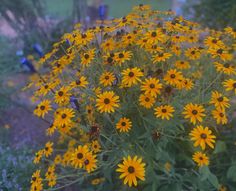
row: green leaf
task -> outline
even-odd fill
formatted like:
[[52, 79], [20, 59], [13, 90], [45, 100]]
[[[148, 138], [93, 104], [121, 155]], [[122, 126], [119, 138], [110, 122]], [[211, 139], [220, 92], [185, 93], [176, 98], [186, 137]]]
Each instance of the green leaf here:
[[200, 168], [199, 171], [201, 177], [201, 181], [207, 180], [216, 188], [217, 188], [219, 187], [219, 183], [217, 177], [212, 173], [211, 172], [207, 166], [204, 166]]
[[217, 178], [214, 174], [210, 173], [208, 179], [211, 184], [217, 189], [218, 189], [219, 185], [218, 179]]
[[230, 167], [227, 172], [227, 178], [232, 180], [232, 181], [236, 182], [236, 165], [234, 165]]
[[227, 151], [226, 150], [226, 146], [225, 142], [221, 141], [217, 141], [216, 144], [216, 145], [215, 149], [213, 153], [216, 154], [223, 152]]

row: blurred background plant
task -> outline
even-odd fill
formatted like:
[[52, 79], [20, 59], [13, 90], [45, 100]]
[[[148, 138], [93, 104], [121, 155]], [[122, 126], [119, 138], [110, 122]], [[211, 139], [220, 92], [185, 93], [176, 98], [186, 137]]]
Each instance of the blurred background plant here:
[[185, 14], [189, 16], [192, 20], [199, 22], [202, 26], [207, 27], [214, 29], [222, 29], [228, 26], [230, 26], [235, 29], [236, 29], [236, 21], [235, 23], [236, 17], [236, 1], [234, 0], [188, 0], [190, 1], [186, 1], [185, 8]]

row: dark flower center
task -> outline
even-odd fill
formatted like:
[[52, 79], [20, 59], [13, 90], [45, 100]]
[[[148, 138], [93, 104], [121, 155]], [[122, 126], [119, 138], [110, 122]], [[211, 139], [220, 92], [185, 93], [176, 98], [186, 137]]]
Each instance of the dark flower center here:
[[198, 111], [196, 110], [192, 110], [192, 114], [195, 115], [199, 114], [198, 113]]
[[40, 106], [40, 109], [43, 110], [45, 109], [45, 106], [41, 105], [43, 106]]
[[105, 76], [105, 79], [108, 80], [109, 78], [109, 76]]
[[218, 54], [222, 54], [223, 53], [223, 49], [218, 49], [217, 52]]
[[82, 38], [86, 38], [88, 36], [86, 34], [82, 34]]
[[77, 156], [78, 159], [82, 159], [83, 158], [83, 154], [82, 153], [78, 153]]
[[89, 160], [87, 158], [84, 162], [85, 165], [88, 165], [89, 164]]
[[207, 137], [208, 136], [204, 133], [202, 133], [201, 136], [202, 139], [206, 139]]
[[154, 84], [150, 84], [150, 88], [152, 89], [156, 87], [155, 86]]
[[104, 102], [105, 104], [109, 104], [110, 103], [110, 99], [106, 98], [105, 97]]
[[191, 51], [191, 54], [194, 55], [195, 53], [195, 51]]
[[59, 96], [63, 96], [63, 91], [59, 91], [58, 94]]
[[122, 126], [126, 126], [126, 123], [124, 122], [121, 123]]
[[228, 63], [224, 64], [224, 66], [225, 68], [229, 68], [231, 66], [229, 65], [231, 64]]
[[113, 61], [112, 57], [108, 57], [107, 60], [108, 63], [112, 63]]
[[64, 119], [68, 116], [64, 113], [61, 115], [62, 119]]
[[129, 166], [128, 169], [129, 174], [130, 173], [134, 173], [135, 172], [135, 168], [133, 166]]
[[80, 80], [76, 80], [76, 85], [80, 85], [81, 83], [81, 81]]
[[86, 54], [84, 55], [85, 59], [88, 59], [90, 57], [88, 56], [90, 55]]
[[134, 75], [134, 73], [133, 72], [129, 72], [129, 77], [133, 77]]
[[124, 54], [123, 53], [119, 53], [119, 58], [124, 58]]
[[199, 160], [203, 160], [203, 157], [199, 157]]
[[32, 177], [32, 181], [36, 181], [36, 177]]
[[166, 109], [162, 109], [162, 113], [166, 113], [168, 111]]
[[234, 82], [233, 87], [236, 88], [236, 83], [235, 84]]
[[221, 117], [224, 117], [224, 114], [223, 113], [219, 113], [220, 118]]
[[46, 89], [50, 86], [47, 85], [45, 85], [44, 88]]
[[222, 96], [217, 99], [220, 103], [221, 102], [224, 100]]
[[213, 38], [212, 43], [216, 44], [218, 42], [216, 41], [218, 40], [214, 39]]
[[146, 102], [149, 102], [150, 100], [147, 96], [145, 99]]
[[156, 37], [157, 35], [157, 33], [156, 32], [152, 32], [151, 35], [152, 37]]
[[172, 79], [176, 77], [176, 75], [175, 74], [171, 74], [170, 76]]

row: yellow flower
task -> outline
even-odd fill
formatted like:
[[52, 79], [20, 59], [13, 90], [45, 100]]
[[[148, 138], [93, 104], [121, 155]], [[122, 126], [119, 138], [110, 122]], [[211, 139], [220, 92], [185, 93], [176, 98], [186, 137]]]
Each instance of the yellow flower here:
[[45, 114], [47, 114], [51, 109], [52, 111], [51, 101], [49, 100], [44, 100], [39, 104], [37, 105], [35, 111], [34, 109], [34, 114], [40, 117], [44, 118]]
[[128, 87], [132, 87], [131, 86], [136, 84], [142, 80], [139, 78], [143, 76], [143, 72], [141, 72], [141, 70], [139, 68], [135, 67], [133, 68], [129, 68], [125, 70], [122, 71], [122, 75], [123, 75], [122, 79], [122, 83]]
[[85, 76], [81, 76], [78, 80], [74, 81], [70, 84], [71, 88], [75, 88], [79, 87], [86, 88], [86, 87], [88, 84], [88, 82]]
[[85, 157], [85, 156], [89, 151], [87, 145], [82, 146], [80, 145], [79, 145], [72, 154], [71, 157], [71, 165], [75, 167], [76, 168], [82, 168], [84, 163]]
[[111, 72], [104, 72], [100, 77], [99, 81], [100, 83], [101, 84], [106, 87], [107, 86], [111, 86], [116, 79], [115, 75]]
[[40, 161], [43, 155], [43, 150], [39, 150], [35, 155], [33, 162], [34, 164], [38, 164]]
[[97, 168], [97, 164], [96, 164], [97, 162], [96, 155], [94, 155], [90, 152], [87, 152], [85, 155], [84, 162], [84, 166], [86, 171], [89, 173], [93, 171]]
[[72, 119], [75, 115], [75, 111], [74, 113], [73, 109], [69, 108], [62, 108], [58, 110], [57, 110], [54, 122], [54, 126], [55, 125], [59, 127], [71, 125]]
[[159, 106], [155, 108], [155, 114], [157, 118], [161, 118], [162, 120], [165, 119], [169, 120], [171, 116], [172, 118], [173, 116], [172, 112], [173, 113], [175, 111], [173, 107], [169, 105], [161, 105], [163, 106]]
[[210, 165], [209, 164], [209, 159], [205, 153], [199, 152], [195, 152], [192, 158], [194, 158], [192, 159], [196, 162], [199, 167], [201, 167], [205, 165], [206, 166]]
[[230, 107], [229, 100], [228, 98], [224, 96], [220, 93], [217, 91], [213, 91], [212, 94], [211, 98], [210, 103], [215, 105], [216, 108], [222, 108], [220, 109], [228, 108]]
[[192, 47], [193, 48], [188, 48], [185, 52], [185, 56], [192, 60], [196, 60], [200, 58], [201, 54], [201, 52], [198, 48]]
[[228, 63], [222, 64], [218, 62], [214, 62], [214, 64], [216, 68], [217, 72], [223, 73], [228, 75], [235, 74], [236, 74], [236, 72], [235, 68], [232, 64]]
[[56, 102], [59, 106], [63, 106], [68, 104], [70, 100], [70, 96], [73, 95], [69, 92], [71, 89], [70, 87], [66, 87], [65, 86], [61, 87], [58, 91], [55, 92], [55, 104]]
[[52, 155], [53, 149], [52, 145], [53, 147], [53, 143], [51, 142], [47, 142], [43, 151], [43, 153], [46, 157], [50, 157], [48, 156]]
[[120, 65], [127, 61], [131, 59], [132, 54], [131, 51], [124, 51], [116, 53], [115, 54], [115, 58], [114, 56], [115, 64], [116, 62], [119, 66]]
[[175, 64], [176, 68], [182, 70], [191, 68], [190, 67], [190, 63], [187, 61], [179, 60], [181, 61], [176, 61]]
[[184, 79], [183, 78], [182, 73], [178, 71], [175, 69], [172, 69], [168, 70], [166, 75], [164, 77], [165, 82], [170, 85], [176, 85], [179, 81], [180, 80]]
[[123, 119], [122, 117], [116, 125], [116, 128], [121, 132], [127, 132], [131, 129], [132, 125], [132, 121], [131, 123], [130, 119], [124, 117]]
[[124, 179], [124, 184], [128, 184], [130, 188], [132, 185], [137, 186], [137, 179], [139, 179], [143, 181], [145, 180], [145, 163], [142, 162], [142, 158], [137, 158], [139, 157], [135, 156], [133, 158], [130, 156], [126, 157], [128, 158], [123, 158], [123, 160], [122, 164], [118, 164], [118, 169], [117, 167], [116, 171], [121, 173], [122, 174], [118, 177], [121, 179]]
[[119, 96], [115, 95], [116, 94], [112, 91], [106, 91], [103, 93], [98, 95], [96, 101], [96, 106], [100, 113], [104, 113], [104, 112], [108, 113], [115, 112], [115, 108], [118, 108], [119, 106]]
[[159, 80], [155, 78], [147, 78], [149, 79], [145, 79], [144, 83], [143, 81], [141, 87], [142, 92], [143, 90], [145, 94], [149, 94], [153, 97], [157, 97], [158, 94], [160, 94], [160, 91], [162, 87], [162, 85], [163, 84], [159, 83]]
[[93, 60], [95, 56], [95, 49], [90, 49], [89, 51], [84, 53], [80, 55], [81, 59], [81, 64], [84, 66], [89, 66], [89, 65]]
[[91, 147], [93, 153], [97, 153], [101, 152], [101, 147], [98, 141], [96, 140], [94, 140], [93, 142], [92, 140]]
[[232, 79], [229, 79], [225, 81], [224, 80], [223, 84], [227, 92], [228, 91], [232, 91], [233, 90], [236, 95], [236, 80]]
[[199, 105], [190, 103], [188, 104], [184, 107], [184, 110], [182, 114], [183, 114], [185, 119], [190, 119], [190, 122], [194, 124], [196, 124], [197, 121], [200, 122], [204, 121], [203, 120], [202, 118], [206, 115], [204, 114], [205, 110], [203, 106], [201, 105]]
[[153, 63], [162, 62], [166, 61], [168, 59], [172, 56], [170, 53], [158, 52], [160, 53], [155, 54], [152, 58]]
[[153, 106], [155, 102], [155, 98], [153, 97], [149, 94], [141, 94], [139, 98], [139, 101], [140, 105], [148, 109], [152, 107]]
[[204, 127], [200, 125], [198, 126], [191, 131], [189, 135], [191, 136], [191, 140], [194, 141], [195, 141], [194, 146], [195, 147], [200, 146], [204, 151], [206, 147], [206, 145], [207, 145], [211, 147], [213, 150], [216, 136], [212, 135], [212, 131], [207, 127], [204, 128]]
[[214, 110], [212, 110], [212, 114], [214, 119], [216, 119], [216, 123], [219, 124], [227, 124], [228, 122], [227, 116], [226, 115], [225, 110], [222, 110], [221, 108], [217, 108]]

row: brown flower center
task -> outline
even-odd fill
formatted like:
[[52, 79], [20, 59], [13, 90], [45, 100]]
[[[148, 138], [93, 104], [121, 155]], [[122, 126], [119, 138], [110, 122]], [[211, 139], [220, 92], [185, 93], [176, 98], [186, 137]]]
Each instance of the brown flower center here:
[[85, 165], [88, 165], [89, 164], [89, 160], [87, 158], [84, 162]]
[[128, 169], [129, 174], [130, 173], [134, 173], [135, 172], [135, 168], [133, 166], [129, 166]]
[[129, 77], [133, 77], [134, 75], [134, 73], [133, 72], [129, 72]]
[[59, 91], [58, 94], [59, 96], [63, 96], [63, 91]]
[[152, 89], [156, 87], [155, 86], [154, 84], [150, 84], [150, 88]]
[[162, 113], [166, 113], [168, 111], [166, 109], [162, 109]]
[[176, 77], [176, 75], [175, 74], [171, 74], [170, 76], [172, 79]]
[[204, 133], [202, 133], [201, 136], [202, 139], [206, 139], [207, 137], [208, 136]]
[[82, 153], [78, 153], [77, 156], [78, 159], [82, 159], [83, 158], [83, 154]]
[[104, 102], [105, 104], [109, 104], [110, 103], [110, 99], [106, 98], [105, 97]]
[[217, 99], [220, 103], [221, 102], [224, 100], [222, 96]]
[[156, 32], [152, 32], [151, 35], [152, 37], [156, 37], [157, 35], [157, 33]]
[[192, 114], [195, 115], [199, 114], [198, 113], [198, 111], [196, 110], [192, 110]]
[[126, 123], [124, 122], [121, 123], [122, 126], [126, 126]]
[[90, 57], [88, 56], [90, 55], [86, 54], [84, 55], [85, 59], [88, 59]]
[[61, 115], [62, 119], [64, 119], [68, 116], [64, 113]]
[[41, 105], [43, 106], [40, 106], [40, 109], [43, 110], [45, 109], [45, 106]]

